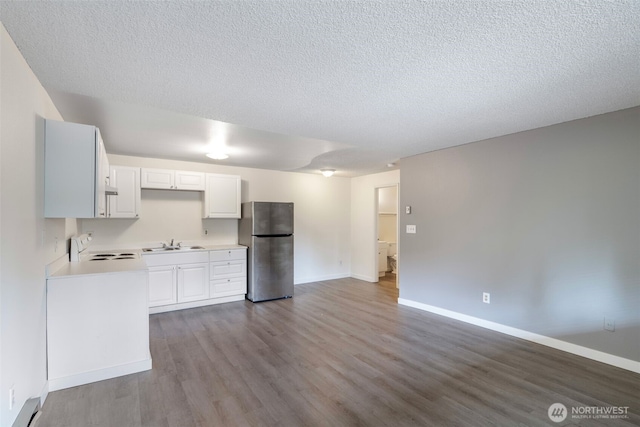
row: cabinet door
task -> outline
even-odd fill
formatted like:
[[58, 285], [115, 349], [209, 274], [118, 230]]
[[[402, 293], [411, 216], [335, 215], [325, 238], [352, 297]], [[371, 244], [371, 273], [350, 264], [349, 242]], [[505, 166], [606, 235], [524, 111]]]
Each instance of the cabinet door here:
[[234, 175], [206, 174], [206, 186], [203, 205], [204, 209], [203, 218], [241, 218], [241, 177]]
[[100, 178], [97, 173], [97, 157], [96, 128], [92, 126], [53, 120], [45, 120], [44, 180], [44, 217], [49, 218], [90, 218], [99, 217], [97, 210], [96, 188]]
[[149, 267], [149, 306], [152, 307], [177, 303], [176, 278], [176, 270], [175, 266], [159, 266], [157, 267]]
[[175, 188], [174, 177], [175, 175], [173, 170], [157, 169], [142, 168], [141, 173], [141, 188], [156, 189], [171, 189]]
[[107, 196], [109, 200], [108, 209], [108, 218], [138, 218], [141, 199], [140, 186], [140, 169], [131, 167], [113, 166], [110, 173], [110, 185], [118, 189], [118, 195]]
[[205, 191], [205, 174], [199, 172], [175, 171], [175, 188], [179, 190]]
[[198, 263], [196, 264], [183, 264], [178, 266], [178, 302], [183, 302], [196, 301], [209, 298], [209, 282], [208, 263]]
[[96, 217], [106, 218], [106, 208], [107, 200], [105, 191], [108, 184], [109, 186], [109, 173], [110, 173], [108, 160], [103, 140], [102, 140], [99, 129], [95, 128], [96, 136], [95, 134], [96, 146], [96, 166], [97, 170], [96, 179], [96, 193], [95, 197], [96, 209]]

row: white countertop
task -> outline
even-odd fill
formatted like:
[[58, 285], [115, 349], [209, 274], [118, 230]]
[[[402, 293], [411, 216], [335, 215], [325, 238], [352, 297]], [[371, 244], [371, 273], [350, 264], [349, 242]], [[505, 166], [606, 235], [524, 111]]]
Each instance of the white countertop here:
[[[51, 264], [53, 272], [48, 277], [48, 279], [53, 279], [71, 276], [107, 274], [114, 274], [137, 271], [147, 271], [147, 266], [142, 256], [136, 259], [128, 260], [85, 261], [75, 262], [69, 262], [67, 254], [66, 261], [62, 258]], [[183, 253], [223, 250], [246, 249], [246, 246], [234, 244], [221, 244], [216, 245], [200, 245], [204, 249], [194, 249], [170, 251], [146, 252], [142, 252], [140, 249], [122, 248], [108, 250], [104, 249], [99, 251], [91, 251], [91, 254], [105, 252], [135, 252], [142, 255], [151, 256], [158, 254]]]
[[141, 254], [146, 256], [149, 255], [163, 254], [172, 253], [185, 253], [198, 252], [220, 250], [226, 250], [245, 249], [248, 247], [244, 246], [235, 244], [224, 244], [220, 245], [196, 245], [201, 247], [204, 249], [189, 249], [161, 251], [150, 252], [146, 252], [140, 251]]
[[146, 271], [147, 267], [143, 259], [138, 257], [138, 259], [128, 260], [87, 261], [77, 262], [68, 262], [51, 274], [47, 279], [53, 279], [71, 276], [86, 275], [113, 274], [137, 271]]

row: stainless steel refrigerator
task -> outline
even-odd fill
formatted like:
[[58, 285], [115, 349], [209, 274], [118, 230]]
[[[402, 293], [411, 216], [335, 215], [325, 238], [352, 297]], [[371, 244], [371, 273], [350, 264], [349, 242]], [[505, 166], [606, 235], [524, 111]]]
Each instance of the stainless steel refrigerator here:
[[248, 275], [247, 298], [254, 302], [293, 297], [294, 290], [293, 279], [294, 215], [293, 203], [263, 202], [247, 202], [242, 204], [242, 215], [239, 226], [239, 243], [248, 247]]

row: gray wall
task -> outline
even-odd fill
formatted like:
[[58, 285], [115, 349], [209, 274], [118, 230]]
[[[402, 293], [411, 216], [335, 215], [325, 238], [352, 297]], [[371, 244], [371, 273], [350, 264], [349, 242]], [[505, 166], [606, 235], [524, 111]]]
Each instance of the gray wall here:
[[[634, 108], [402, 159], [401, 165], [401, 206], [412, 205], [412, 215], [400, 214], [401, 232], [407, 224], [417, 224], [417, 234], [400, 233], [400, 298], [438, 307], [554, 338], [640, 362], [640, 108]], [[616, 322], [616, 332], [603, 331], [604, 316], [613, 317]], [[491, 305], [482, 303], [482, 292], [491, 292]]]

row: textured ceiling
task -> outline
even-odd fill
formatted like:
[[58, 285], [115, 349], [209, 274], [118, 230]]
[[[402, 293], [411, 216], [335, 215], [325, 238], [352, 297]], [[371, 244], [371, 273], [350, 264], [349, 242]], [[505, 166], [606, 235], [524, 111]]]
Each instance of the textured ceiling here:
[[228, 164], [284, 170], [315, 171], [322, 167], [335, 167], [342, 175], [352, 176], [386, 169], [386, 163], [415, 154], [640, 105], [640, 2], [634, 1], [431, 1], [301, 1], [37, 2], [0, 2], [0, 19], [66, 120], [96, 124], [102, 129], [108, 152], [207, 161], [201, 154], [214, 138], [225, 140], [231, 152]]

